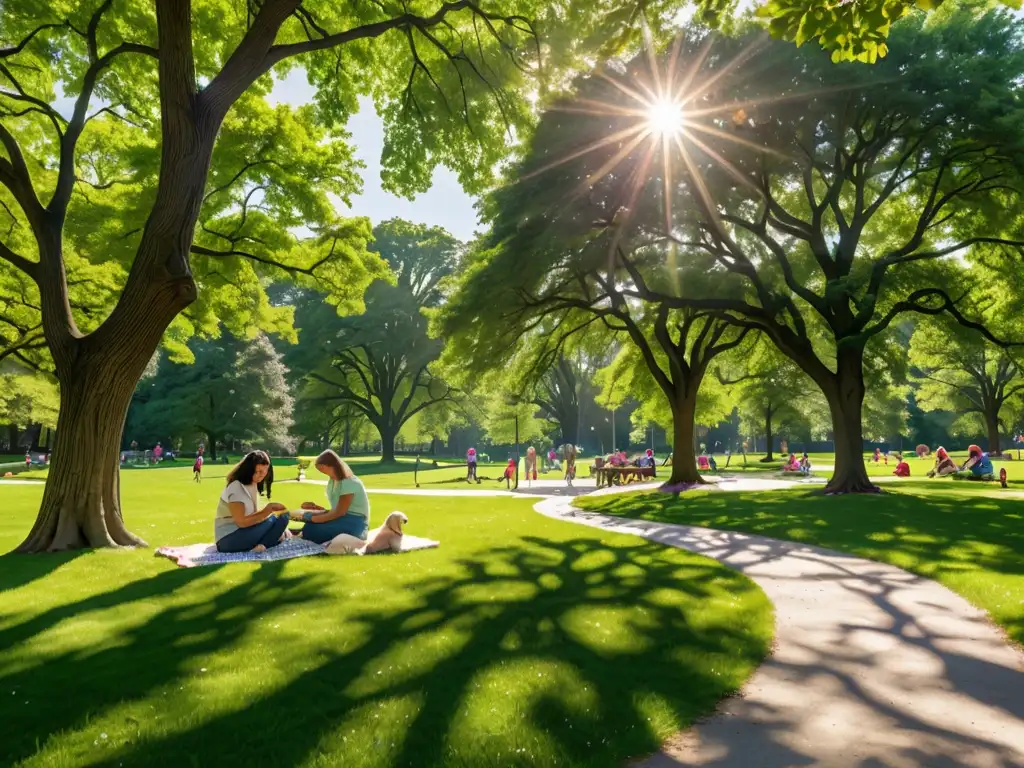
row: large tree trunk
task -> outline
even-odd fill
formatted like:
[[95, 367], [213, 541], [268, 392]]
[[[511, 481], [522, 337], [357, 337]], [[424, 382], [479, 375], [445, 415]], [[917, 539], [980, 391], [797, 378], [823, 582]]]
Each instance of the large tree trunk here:
[[77, 368], [80, 374], [61, 384], [59, 418], [55, 446], [39, 514], [29, 536], [18, 548], [19, 552], [58, 551], [85, 547], [145, 546], [145, 542], [126, 529], [122, 517], [119, 493], [119, 447], [129, 404], [141, 370], [127, 370], [96, 364], [95, 359], [85, 358]]
[[832, 419], [836, 453], [834, 474], [825, 488], [828, 494], [879, 492], [879, 488], [870, 482], [864, 460], [862, 426], [862, 409], [865, 390], [863, 375], [863, 353], [858, 348], [841, 352], [837, 361], [837, 370], [831, 386], [824, 388]]
[[344, 427], [342, 444], [341, 449], [343, 456], [349, 456], [351, 452], [351, 422], [350, 418], [346, 418]]
[[985, 419], [988, 441], [988, 452], [992, 455], [999, 455], [1000, 451], [1000, 438], [999, 429], [998, 408], [986, 408]]
[[672, 486], [684, 484], [701, 484], [705, 482], [698, 472], [694, 447], [696, 392], [698, 387], [695, 385], [689, 388], [690, 395], [677, 397], [672, 403], [673, 425], [673, 449], [671, 474], [665, 485]]
[[206, 446], [208, 457], [211, 461], [215, 461], [217, 457], [216, 447], [217, 443], [217, 436], [212, 433], [207, 433], [207, 446]]
[[773, 449], [773, 426], [772, 422], [773, 408], [769, 404], [765, 409], [765, 424], [766, 446], [766, 454], [761, 461], [770, 462], [774, 460]]
[[49, 210], [40, 239], [39, 281], [43, 326], [60, 387], [60, 413], [51, 467], [36, 523], [17, 551], [35, 552], [93, 546], [146, 545], [124, 527], [119, 496], [119, 446], [133, 390], [171, 321], [197, 297], [189, 257], [195, 226], [200, 212], [215, 139], [225, 111], [200, 107], [191, 54], [190, 5], [158, 2], [162, 129], [161, 169], [155, 199], [119, 301], [101, 326], [85, 336], [77, 328], [68, 299], [62, 248], [63, 219]]
[[378, 426], [378, 430], [381, 438], [381, 452], [382, 456], [381, 461], [385, 463], [391, 463], [395, 462], [395, 439], [398, 431], [389, 424], [383, 424]]
[[19, 451], [19, 444], [20, 430], [16, 424], [8, 424], [8, 430], [9, 452], [16, 455]]
[[565, 408], [560, 415], [560, 424], [562, 444], [577, 444], [579, 436], [579, 413], [578, 408]]

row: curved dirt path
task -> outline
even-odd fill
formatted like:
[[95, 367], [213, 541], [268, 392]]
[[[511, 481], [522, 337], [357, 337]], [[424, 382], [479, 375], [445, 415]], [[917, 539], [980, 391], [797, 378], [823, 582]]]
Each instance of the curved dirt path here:
[[983, 612], [940, 585], [891, 566], [809, 546], [739, 533], [613, 517], [573, 510], [570, 499], [548, 498], [535, 505], [536, 511], [551, 517], [642, 537], [714, 558], [752, 578], [776, 606], [775, 650], [747, 683], [741, 695], [723, 702], [715, 715], [671, 739], [660, 753], [635, 763], [644, 768], [707, 766], [738, 768], [787, 768], [795, 766], [926, 768], [1019, 768], [1024, 765], [1024, 654], [1012, 648]]

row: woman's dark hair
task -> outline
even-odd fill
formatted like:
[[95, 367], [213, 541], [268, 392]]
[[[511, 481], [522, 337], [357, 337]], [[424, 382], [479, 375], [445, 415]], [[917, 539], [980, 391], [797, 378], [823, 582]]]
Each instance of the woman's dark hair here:
[[269, 463], [267, 473], [262, 481], [257, 485], [258, 491], [261, 495], [265, 493], [268, 500], [271, 499], [271, 488], [274, 481], [274, 472], [272, 463]]
[[337, 453], [332, 450], [328, 449], [319, 454], [314, 463], [314, 466], [328, 466], [333, 468], [337, 473], [337, 479], [340, 480], [355, 477], [354, 473], [346, 462], [343, 461]]
[[242, 460], [231, 469], [226, 478], [226, 484], [237, 481], [245, 485], [249, 485], [253, 483], [256, 467], [262, 465], [268, 466], [268, 471], [267, 478], [271, 477], [272, 468], [269, 456], [266, 452], [259, 450], [255, 450], [245, 455]]

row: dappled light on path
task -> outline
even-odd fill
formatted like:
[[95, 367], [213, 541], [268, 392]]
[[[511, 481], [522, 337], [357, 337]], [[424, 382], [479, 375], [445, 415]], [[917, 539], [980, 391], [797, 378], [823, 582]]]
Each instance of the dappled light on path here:
[[663, 752], [641, 764], [645, 766], [861, 766], [1018, 766], [1024, 763], [1024, 655], [1010, 646], [982, 611], [940, 585], [888, 565], [808, 546], [741, 533], [572, 511], [562, 500], [547, 500], [537, 506], [542, 513], [617, 532], [633, 532], [648, 539], [710, 556], [754, 579], [776, 606], [776, 649], [745, 687], [741, 697], [725, 701], [718, 715], [670, 741]]

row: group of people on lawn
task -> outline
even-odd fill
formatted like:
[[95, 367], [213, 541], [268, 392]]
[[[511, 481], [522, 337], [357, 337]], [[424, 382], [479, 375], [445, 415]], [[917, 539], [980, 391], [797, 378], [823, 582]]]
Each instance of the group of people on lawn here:
[[[936, 451], [935, 464], [932, 470], [927, 473], [927, 477], [948, 476], [977, 480], [993, 480], [995, 475], [993, 464], [988, 454], [975, 444], [968, 447], [968, 458], [959, 468], [941, 445]], [[1005, 468], [1000, 472], [1000, 479], [1005, 483]]]
[[[978, 445], [971, 445], [968, 449], [968, 457], [962, 465], [958, 466], [949, 455], [946, 449], [941, 446], [936, 450], [934, 467], [926, 474], [928, 478], [948, 476], [962, 479], [977, 480], [995, 480], [995, 471], [991, 458]], [[901, 452], [896, 452], [897, 464], [893, 474], [899, 477], [910, 477], [910, 465], [904, 458]], [[879, 449], [876, 448], [874, 458], [876, 465], [881, 457]], [[1005, 485], [1005, 469], [1000, 472], [1000, 480]]]
[[[341, 534], [349, 534], [366, 541], [369, 529], [370, 505], [366, 489], [347, 464], [332, 450], [323, 451], [315, 461], [315, 468], [328, 478], [326, 493], [329, 506], [324, 507], [312, 502], [302, 502], [301, 511], [289, 512], [285, 505], [270, 501], [269, 480], [272, 475], [271, 461], [267, 452], [257, 450], [249, 452], [228, 474], [226, 486], [220, 497], [215, 516], [215, 539], [218, 552], [264, 551], [295, 535], [309, 541], [325, 544]], [[304, 523], [302, 529], [293, 534], [287, 529], [291, 520]], [[260, 509], [258, 498], [265, 492], [269, 501]]]

